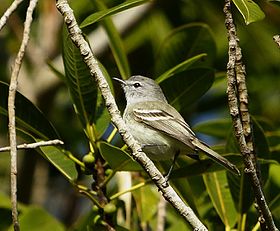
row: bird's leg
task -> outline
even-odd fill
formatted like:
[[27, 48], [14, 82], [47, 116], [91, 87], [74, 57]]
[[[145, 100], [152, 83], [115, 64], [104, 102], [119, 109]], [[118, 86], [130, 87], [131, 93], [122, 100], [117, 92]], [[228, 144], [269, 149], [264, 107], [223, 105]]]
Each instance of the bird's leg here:
[[175, 153], [172, 163], [171, 167], [170, 167], [168, 172], [166, 176], [165, 177], [166, 182], [168, 185], [167, 181], [168, 182], [170, 176], [175, 164], [175, 162], [180, 152], [179, 151]]

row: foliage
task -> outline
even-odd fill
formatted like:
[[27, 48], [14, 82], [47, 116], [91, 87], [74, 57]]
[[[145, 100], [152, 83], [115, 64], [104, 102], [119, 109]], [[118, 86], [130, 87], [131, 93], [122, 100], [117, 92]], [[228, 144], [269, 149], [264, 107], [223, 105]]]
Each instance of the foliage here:
[[[20, 220], [23, 230], [37, 230], [40, 226], [55, 230], [65, 230], [68, 225], [70, 230], [106, 230], [109, 224], [117, 230], [156, 230], [157, 210], [160, 195], [137, 163], [130, 157], [117, 132], [113, 127], [99, 91], [78, 50], [69, 38], [65, 27], [60, 33], [62, 52], [56, 50], [55, 56], [63, 55], [64, 72], [55, 66], [53, 57], [49, 57], [49, 66], [59, 83], [45, 90], [45, 95], [40, 92], [37, 97], [39, 107], [44, 113], [19, 91], [16, 97], [16, 119], [18, 135], [26, 142], [60, 138], [66, 143], [63, 147], [42, 147], [37, 150], [50, 164], [46, 169], [57, 170], [48, 173], [49, 184], [56, 190], [49, 190], [48, 195], [42, 198], [48, 211], [63, 221], [64, 225], [43, 209], [32, 205], [20, 205]], [[222, 5], [205, 0], [202, 6], [195, 1], [171, 1], [150, 2], [146, 0], [114, 1], [88, 1], [73, 1], [72, 5], [85, 35], [95, 49], [95, 41], [90, 39], [90, 32], [100, 26], [104, 28], [111, 50], [106, 49], [98, 54], [102, 70], [120, 107], [124, 107], [125, 101], [120, 88], [112, 84], [112, 77], [120, 76], [124, 79], [129, 77], [130, 73], [150, 76], [159, 83], [171, 104], [190, 122], [194, 129], [207, 143], [214, 144], [213, 148], [237, 165], [242, 171], [243, 165], [236, 141], [233, 135], [226, 102], [226, 78], [224, 73], [227, 60], [227, 46], [223, 23]], [[279, 10], [264, 2], [260, 7], [252, 1], [234, 0], [234, 4], [243, 17], [244, 22], [237, 11], [235, 15], [240, 35], [240, 40], [247, 65], [251, 112], [254, 116], [254, 136], [267, 199], [276, 223], [280, 226], [280, 183], [278, 177], [279, 167], [279, 94], [278, 83], [280, 55], [271, 38], [277, 27]], [[253, 204], [253, 196], [247, 176], [236, 177], [208, 159], [203, 157], [199, 162], [181, 156], [171, 176], [171, 183], [180, 195], [191, 207], [210, 230], [250, 230], [258, 228], [258, 216]], [[118, 16], [126, 17], [123, 11], [129, 12], [135, 6], [150, 4], [145, 10], [145, 14], [139, 19], [129, 18], [132, 22], [121, 35], [111, 17]], [[7, 78], [2, 74], [0, 85], [0, 129], [7, 127], [7, 104], [8, 86], [5, 82]], [[167, 204], [166, 230], [191, 230], [168, 204]], [[0, 220], [0, 230], [8, 229], [12, 225], [9, 216], [10, 208], [7, 197], [0, 198], [0, 217], [8, 218]], [[7, 38], [0, 37], [6, 47], [2, 55], [8, 57], [14, 50], [10, 48], [18, 41], [8, 33]], [[55, 200], [63, 200], [68, 210], [64, 211], [50, 199], [56, 193], [61, 197], [55, 196]], [[119, 173], [125, 171], [132, 183], [125, 187]], [[261, 22], [255, 22], [264, 18], [262, 9], [269, 9], [273, 13]], [[32, 74], [32, 58], [28, 57], [26, 64], [27, 72]], [[166, 171], [171, 162], [156, 163], [162, 171]], [[45, 7], [54, 3], [42, 3], [38, 14], [47, 13]], [[86, 200], [77, 197], [77, 193], [72, 192], [73, 187], [86, 196]], [[6, 170], [1, 170], [0, 174], [8, 185]], [[7, 63], [2, 62], [0, 66], [1, 71]], [[92, 206], [83, 206], [91, 201]], [[19, 11], [17, 17], [23, 17]], [[63, 175], [66, 180], [60, 181]], [[39, 32], [39, 26], [35, 27]]]

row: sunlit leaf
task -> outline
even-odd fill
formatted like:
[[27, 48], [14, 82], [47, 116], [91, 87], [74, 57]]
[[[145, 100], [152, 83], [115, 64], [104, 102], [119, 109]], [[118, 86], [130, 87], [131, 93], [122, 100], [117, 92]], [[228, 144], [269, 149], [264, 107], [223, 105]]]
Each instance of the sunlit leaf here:
[[81, 23], [80, 27], [82, 28], [90, 25], [101, 20], [107, 16], [113, 15], [123, 11], [131, 8], [142, 4], [149, 1], [150, 0], [128, 0], [130, 1], [125, 1], [125, 2], [109, 9], [104, 10], [94, 13], [90, 15]]
[[159, 194], [156, 188], [154, 187], [144, 186], [146, 187], [141, 187], [141, 188], [132, 192], [133, 197], [134, 197], [138, 213], [138, 216], [141, 222], [147, 222], [151, 220], [156, 214], [158, 208]]
[[40, 149], [43, 153], [44, 157], [51, 163], [70, 181], [74, 181], [77, 179], [78, 175], [76, 168], [75, 163], [71, 160], [64, 154], [62, 150], [57, 147], [53, 146], [43, 146], [45, 147], [40, 147]]
[[219, 215], [225, 226], [225, 229], [229, 229], [233, 227], [235, 225], [237, 218], [237, 214], [230, 192], [228, 185], [227, 178], [225, 172], [217, 172], [215, 173], [204, 174], [203, 176], [204, 182], [208, 191], [208, 192], [216, 210]]
[[239, 11], [242, 15], [247, 25], [253, 22], [255, 22], [261, 20], [265, 17], [265, 15], [264, 13], [256, 3], [252, 0], [233, 0], [234, 4], [235, 4]]

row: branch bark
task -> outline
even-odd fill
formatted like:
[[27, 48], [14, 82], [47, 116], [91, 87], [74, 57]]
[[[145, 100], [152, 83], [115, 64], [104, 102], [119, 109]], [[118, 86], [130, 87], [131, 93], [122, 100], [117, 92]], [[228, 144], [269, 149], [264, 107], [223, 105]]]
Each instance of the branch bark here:
[[256, 154], [253, 143], [250, 116], [248, 109], [248, 96], [246, 84], [246, 77], [245, 66], [242, 62], [242, 53], [239, 44], [239, 39], [237, 36], [236, 29], [234, 24], [232, 15], [230, 10], [231, 8], [230, 0], [225, 0], [224, 12], [225, 14], [225, 24], [227, 29], [229, 45], [228, 56], [229, 54], [229, 60], [227, 66], [227, 71], [228, 85], [227, 90], [229, 107], [234, 127], [235, 135], [239, 143], [241, 153], [243, 156], [245, 167], [244, 171], [249, 177], [254, 192], [258, 210], [260, 215], [259, 221], [263, 230], [278, 230], [275, 225], [271, 213], [269, 209], [262, 189], [262, 185], [260, 179], [260, 174], [256, 162]]
[[95, 79], [97, 83], [105, 102], [105, 104], [111, 116], [112, 121], [118, 129], [124, 141], [132, 151], [132, 157], [139, 162], [160, 190], [163, 196], [179, 213], [196, 231], [208, 230], [207, 229], [196, 216], [190, 207], [186, 206], [182, 200], [170, 185], [166, 185], [165, 179], [152, 162], [141, 149], [141, 147], [129, 133], [117, 107], [115, 100], [111, 92], [108, 84], [99, 67], [96, 59], [93, 55], [89, 45], [85, 40], [74, 16], [73, 11], [66, 0], [57, 0], [57, 8], [63, 16], [69, 32], [71, 39], [78, 48], [79, 48], [85, 62], [89, 68], [91, 74]]
[[[57, 140], [42, 141], [28, 144], [25, 144], [17, 145], [17, 149], [34, 149], [38, 147], [45, 146], [59, 145], [63, 145], [64, 144], [63, 141], [59, 140], [55, 139]], [[9, 145], [8, 147], [4, 147], [0, 148], [0, 152], [4, 152], [12, 150], [11, 149], [11, 148]]]
[[280, 35], [277, 35], [273, 36], [273, 38], [274, 42], [275, 41], [278, 46], [279, 49], [280, 47]]
[[18, 6], [23, 0], [15, 0], [5, 12], [1, 18], [0, 21], [0, 32], [2, 28], [3, 28], [11, 14], [16, 10]]
[[10, 148], [11, 160], [11, 195], [12, 211], [12, 215], [14, 230], [20, 230], [18, 219], [17, 204], [17, 146], [16, 137], [15, 114], [15, 99], [18, 82], [18, 76], [29, 38], [31, 24], [32, 22], [32, 15], [38, 0], [30, 0], [26, 15], [26, 20], [25, 20], [23, 37], [21, 45], [16, 58], [13, 66], [12, 71], [9, 89], [8, 104], [9, 129]]

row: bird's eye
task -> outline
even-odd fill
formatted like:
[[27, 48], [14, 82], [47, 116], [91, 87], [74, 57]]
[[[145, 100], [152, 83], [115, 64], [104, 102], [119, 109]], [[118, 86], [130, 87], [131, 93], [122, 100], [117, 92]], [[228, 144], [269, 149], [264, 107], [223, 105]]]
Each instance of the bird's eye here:
[[142, 85], [138, 82], [137, 82], [132, 85], [136, 88], [137, 88], [141, 86]]

